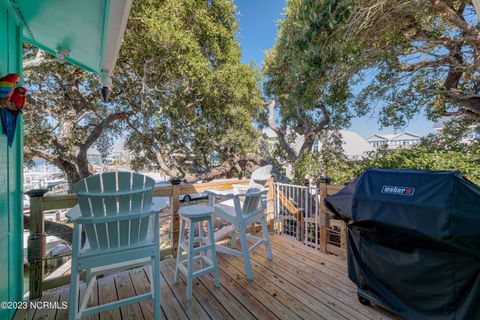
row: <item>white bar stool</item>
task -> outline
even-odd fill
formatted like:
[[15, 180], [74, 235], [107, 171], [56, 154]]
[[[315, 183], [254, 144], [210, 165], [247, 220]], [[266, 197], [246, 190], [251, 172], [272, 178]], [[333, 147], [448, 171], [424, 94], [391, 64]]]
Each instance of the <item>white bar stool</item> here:
[[[179, 271], [186, 277], [187, 283], [187, 300], [192, 300], [192, 284], [193, 280], [208, 273], [213, 272], [215, 280], [215, 286], [219, 288], [219, 276], [215, 246], [213, 220], [213, 216], [214, 208], [209, 206], [200, 205], [181, 207], [179, 211], [180, 219], [180, 236], [176, 262], [175, 279], [175, 283], [179, 283]], [[189, 228], [188, 239], [185, 241], [185, 231], [186, 223], [189, 223]], [[199, 231], [198, 237], [194, 238], [195, 223], [198, 223]], [[194, 262], [200, 262], [200, 269], [194, 271]], [[208, 229], [207, 234], [204, 235], [203, 223], [207, 223]], [[187, 251], [187, 259], [182, 260], [182, 254]]]

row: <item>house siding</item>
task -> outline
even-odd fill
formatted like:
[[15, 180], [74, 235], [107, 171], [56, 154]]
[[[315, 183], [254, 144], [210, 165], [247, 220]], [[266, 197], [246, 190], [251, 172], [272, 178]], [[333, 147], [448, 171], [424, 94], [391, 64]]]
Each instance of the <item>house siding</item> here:
[[[23, 294], [23, 222], [22, 199], [22, 169], [23, 165], [22, 148], [22, 120], [20, 116], [19, 118], [13, 146], [8, 148], [6, 137], [0, 132], [0, 267], [0, 301], [21, 301]], [[16, 73], [21, 74], [22, 30], [17, 21], [14, 13], [5, 1], [0, 1], [0, 77], [10, 73]], [[0, 310], [0, 319], [9, 319], [13, 316], [14, 310]]]

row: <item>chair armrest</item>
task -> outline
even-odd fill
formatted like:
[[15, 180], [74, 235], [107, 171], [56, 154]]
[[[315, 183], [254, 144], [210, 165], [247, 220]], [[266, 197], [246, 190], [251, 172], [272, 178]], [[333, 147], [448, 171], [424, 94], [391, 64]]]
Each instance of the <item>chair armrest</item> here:
[[222, 191], [212, 190], [206, 190], [207, 195], [210, 197], [227, 198], [229, 199], [235, 197], [235, 195], [234, 190], [226, 190]]
[[[168, 201], [160, 197], [154, 197], [152, 200], [152, 205], [150, 209], [144, 212], [138, 214], [138, 217], [148, 216], [159, 212], [163, 209], [168, 206]], [[75, 223], [75, 222], [82, 223], [86, 223], [92, 219], [92, 217], [88, 217], [82, 218], [81, 211], [78, 204], [67, 211], [66, 216], [68, 218], [68, 222]], [[135, 218], [135, 215], [126, 215], [119, 218], [113, 218], [116, 220], [120, 221], [122, 220]], [[112, 220], [113, 217], [119, 217], [117, 216], [107, 216], [104, 222], [109, 222], [106, 220]], [[96, 221], [99, 222], [101, 217], [95, 217]]]
[[68, 218], [68, 222], [73, 223], [71, 222], [75, 222], [78, 218], [82, 217], [79, 205], [77, 204], [66, 212], [65, 216]]
[[253, 197], [257, 196], [266, 195], [268, 193], [268, 189], [264, 189], [264, 190], [242, 194], [237, 194], [234, 196], [239, 197]]
[[75, 222], [81, 224], [97, 224], [102, 223], [117, 222], [129, 220], [140, 219], [152, 216], [152, 215], [156, 215], [160, 212], [150, 209], [145, 211], [137, 213], [130, 213], [122, 215], [95, 216], [81, 217], [77, 218]]
[[211, 194], [217, 196], [231, 196], [235, 193], [234, 192], [233, 190], [221, 190], [223, 191], [215, 190], [206, 190], [207, 195], [208, 194]]
[[249, 189], [250, 185], [248, 184], [233, 184], [232, 186], [235, 192], [236, 191], [238, 193], [242, 193], [247, 191]]

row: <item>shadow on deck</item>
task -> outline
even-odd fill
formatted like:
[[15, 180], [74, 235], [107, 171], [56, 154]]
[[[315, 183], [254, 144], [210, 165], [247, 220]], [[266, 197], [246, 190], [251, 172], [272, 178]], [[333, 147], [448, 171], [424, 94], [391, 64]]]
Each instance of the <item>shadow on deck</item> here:
[[[256, 253], [252, 255], [252, 264], [254, 272], [254, 282], [249, 282], [246, 278], [244, 266], [240, 258], [220, 254], [218, 259], [221, 285], [219, 289], [214, 288], [213, 276], [207, 275], [195, 281], [192, 301], [186, 301], [186, 284], [182, 281], [178, 284], [173, 284], [174, 264], [172, 259], [163, 260], [161, 266], [162, 319], [281, 319], [391, 319], [396, 317], [380, 307], [369, 307], [361, 305], [357, 300], [355, 285], [347, 278], [346, 261], [335, 256], [327, 255], [276, 235], [272, 237], [273, 261], [265, 260], [263, 247], [257, 249]], [[150, 289], [148, 274], [142, 267], [106, 276], [98, 280], [98, 285], [94, 290], [93, 305], [110, 302], [146, 292]], [[95, 316], [86, 319], [153, 319], [152, 304], [149, 300]], [[35, 310], [19, 310], [13, 319], [68, 319], [68, 309], [37, 309]], [[65, 286], [44, 293], [41, 301], [68, 301], [69, 287]]]

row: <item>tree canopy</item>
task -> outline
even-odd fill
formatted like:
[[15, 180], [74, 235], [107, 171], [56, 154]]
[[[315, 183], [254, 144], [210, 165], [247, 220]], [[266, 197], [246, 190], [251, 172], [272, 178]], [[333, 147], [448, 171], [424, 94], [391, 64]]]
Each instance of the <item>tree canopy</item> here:
[[73, 184], [79, 180], [91, 174], [87, 157], [88, 150], [98, 142], [102, 140], [111, 140], [121, 132], [122, 122], [132, 114], [132, 101], [124, 95], [114, 103], [103, 103], [99, 93], [100, 83], [96, 76], [69, 64], [60, 64], [40, 50], [27, 46], [25, 50], [24, 76], [25, 84], [29, 90], [28, 99], [25, 109], [24, 115], [24, 152], [27, 158], [36, 157], [46, 160], [55, 165], [65, 174], [69, 187], [69, 192], [73, 192]]
[[201, 1], [148, 0], [134, 2], [113, 80], [115, 89], [110, 103], [103, 103], [98, 91], [100, 87], [97, 77], [69, 64], [60, 64], [43, 52], [27, 46], [25, 50], [25, 81], [30, 93], [25, 115], [25, 155], [42, 158], [58, 166], [67, 176], [71, 192], [74, 182], [91, 174], [86, 152], [93, 146], [105, 153], [115, 138], [125, 136], [126, 146], [133, 156], [132, 166], [136, 169], [148, 168], [161, 171], [171, 176], [181, 175], [189, 179], [223, 177], [250, 170], [252, 165], [259, 164], [262, 159], [257, 153], [254, 139], [259, 134], [253, 124], [262, 106], [259, 87], [260, 75], [252, 66], [240, 63], [241, 52], [236, 37], [237, 28], [236, 10], [232, 2], [227, 0]]
[[[338, 68], [345, 71], [338, 74], [350, 79], [351, 84], [363, 81], [363, 88], [358, 92], [356, 104], [361, 109], [370, 109], [380, 106], [380, 124], [399, 128], [404, 127], [417, 113], [424, 112], [432, 119], [444, 116], [464, 116], [479, 122], [480, 116], [480, 95], [479, 60], [480, 32], [478, 28], [478, 19], [471, 1], [427, 0], [311, 0], [304, 2], [311, 6], [315, 4], [318, 10], [308, 15], [308, 19], [303, 25], [307, 33], [315, 35], [326, 22], [333, 27], [329, 36], [321, 41], [314, 40], [321, 60], [341, 64]], [[338, 16], [335, 7], [345, 8], [342, 23], [333, 24], [329, 22]]]
[[[274, 119], [274, 103], [269, 104], [269, 111], [270, 115], [268, 125], [278, 135], [280, 146], [284, 149], [286, 157], [294, 167], [310, 152], [314, 142], [322, 136], [327, 137], [332, 135], [325, 135], [325, 130], [335, 130], [349, 125], [352, 116], [363, 114], [363, 110], [348, 105], [351, 95], [349, 88], [349, 78], [341, 76], [343, 72], [342, 57], [330, 53], [336, 45], [335, 41], [329, 42], [338, 26], [343, 24], [349, 16], [350, 8], [348, 3], [337, 1], [316, 1], [288, 0], [284, 13], [285, 19], [279, 22], [279, 29], [277, 39], [273, 48], [267, 53], [263, 69], [266, 77], [265, 88], [266, 94], [274, 99], [277, 105], [280, 118], [279, 124]], [[296, 144], [300, 136], [302, 141], [301, 145]]]
[[[380, 150], [369, 155], [361, 160], [339, 160], [338, 157], [336, 165], [327, 168], [327, 176], [333, 179], [333, 182], [339, 184], [346, 184], [366, 170], [373, 168], [389, 168], [423, 170], [459, 170], [469, 179], [475, 183], [480, 184], [480, 150], [478, 141], [468, 144], [459, 143], [459, 139], [453, 139], [447, 135], [425, 137], [420, 144], [410, 148], [393, 151], [385, 150]], [[308, 163], [309, 167], [318, 168], [315, 160]]]
[[127, 147], [132, 151], [136, 168], [151, 167], [161, 170], [172, 176], [181, 175], [187, 179], [204, 178], [209, 179], [245, 170], [252, 163], [258, 163], [261, 159], [251, 152], [255, 150], [254, 138], [258, 134], [253, 125], [262, 105], [258, 83], [260, 75], [251, 65], [240, 64], [241, 51], [236, 36], [238, 29], [233, 2], [226, 0], [205, 1], [169, 0], [161, 1], [147, 0], [134, 4], [131, 20], [124, 41], [124, 49], [118, 66], [133, 75], [134, 82], [141, 83], [139, 93], [142, 98], [141, 111], [128, 121], [132, 130], [127, 140]]
[[[435, 121], [445, 117], [451, 117], [458, 122], [469, 122], [468, 129], [478, 126], [480, 113], [479, 51], [480, 39], [478, 20], [471, 1], [423, 0], [288, 0], [285, 10], [285, 19], [280, 22], [278, 36], [274, 46], [267, 54], [264, 66], [266, 94], [276, 100], [280, 122], [271, 117], [267, 123], [279, 137], [279, 144], [285, 152], [284, 157], [297, 168], [297, 180], [304, 176], [317, 177], [330, 174], [331, 168], [342, 168], [348, 171], [347, 160], [338, 153], [338, 140], [324, 141], [330, 137], [336, 138], [335, 129], [347, 127], [352, 117], [365, 115], [370, 112], [377, 112], [380, 126], [392, 126], [396, 129], [404, 128], [410, 120], [420, 113]], [[377, 154], [379, 165], [399, 166], [395, 161], [404, 155], [408, 157], [425, 152], [426, 161], [432, 160], [435, 164], [423, 164], [412, 161], [420, 168], [441, 169], [426, 146], [411, 152], [405, 151], [390, 154]], [[311, 155], [312, 144], [317, 139], [322, 140], [322, 153]], [[374, 160], [369, 159], [363, 168], [376, 164]], [[465, 159], [454, 155], [460, 165]], [[268, 106], [273, 114], [273, 103]], [[449, 157], [444, 149], [442, 156]], [[455, 168], [451, 166], [445, 164], [444, 168]], [[306, 137], [299, 140], [296, 136]], [[454, 153], [459, 150], [447, 150]]]

